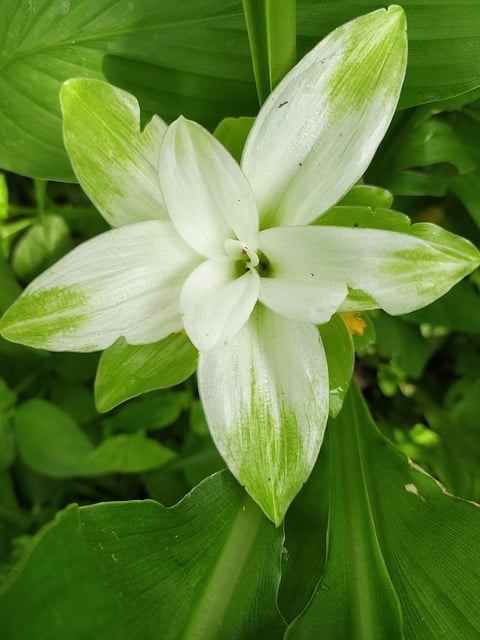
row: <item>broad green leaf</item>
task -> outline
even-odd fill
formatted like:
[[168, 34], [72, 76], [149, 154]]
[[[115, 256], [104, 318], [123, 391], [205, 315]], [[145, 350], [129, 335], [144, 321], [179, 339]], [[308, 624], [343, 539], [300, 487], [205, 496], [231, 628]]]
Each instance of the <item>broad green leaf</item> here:
[[88, 460], [103, 473], [142, 473], [162, 466], [175, 457], [175, 453], [155, 440], [145, 437], [142, 432], [131, 434], [123, 434], [107, 438], [93, 451], [88, 455]]
[[[108, 0], [99, 14], [97, 0], [88, 0], [73, 8], [62, 0], [7, 0], [3, 0], [0, 33], [0, 92], [3, 97], [0, 113], [0, 166], [18, 173], [51, 179], [74, 180], [62, 142], [58, 94], [62, 83], [72, 77], [102, 78], [134, 93], [148, 114], [157, 113], [168, 121], [182, 113], [212, 128], [225, 116], [255, 115], [257, 103], [246, 28], [240, 0], [189, 0], [185, 2], [146, 0], [133, 5], [127, 0]], [[476, 0], [442, 1], [432, 6], [416, 0], [405, 0], [410, 41], [409, 66], [401, 105], [408, 106], [441, 99], [468, 91], [480, 85], [480, 73], [477, 62], [480, 49], [478, 30], [478, 6]], [[297, 0], [297, 25], [299, 58], [334, 28], [363, 13], [383, 7], [386, 3], [361, 0], [353, 4], [344, 0]]]
[[243, 5], [258, 96], [261, 105], [273, 89], [296, 62], [296, 0], [284, 0], [280, 3], [276, 0], [243, 0]]
[[95, 466], [89, 462], [88, 457], [93, 450], [93, 445], [80, 428], [68, 414], [53, 404], [44, 400], [35, 398], [26, 401], [17, 407], [15, 414], [15, 432], [20, 455], [31, 468], [45, 475], [56, 478], [65, 478], [81, 475], [89, 475], [96, 472]]
[[176, 385], [188, 378], [195, 371], [197, 364], [197, 352], [187, 337], [184, 333], [175, 333], [158, 342], [147, 345], [129, 345], [122, 337], [113, 345], [103, 352], [99, 364], [95, 384], [95, 399], [98, 410], [102, 412], [108, 411], [122, 402], [146, 392]]
[[340, 412], [344, 398], [347, 392], [353, 372], [354, 360], [354, 353], [352, 337], [345, 323], [340, 316], [335, 314], [329, 322], [319, 327], [319, 331], [325, 351], [328, 367], [328, 373], [330, 393], [329, 398], [329, 410], [330, 416], [335, 417]]
[[[327, 561], [324, 573], [308, 606], [287, 632], [289, 640], [317, 637], [319, 628], [326, 638], [354, 638], [358, 640], [405, 638], [419, 640], [438, 638], [474, 638], [480, 634], [480, 620], [477, 614], [480, 604], [480, 577], [476, 568], [480, 561], [480, 550], [477, 543], [480, 532], [480, 507], [447, 494], [433, 479], [410, 461], [379, 434], [356, 387], [352, 384], [343, 409], [331, 426], [328, 436], [330, 475], [330, 505]], [[324, 530], [318, 530], [319, 545], [323, 545]]]
[[73, 243], [69, 228], [61, 216], [49, 214], [44, 216], [30, 227], [19, 240], [14, 247], [12, 265], [17, 276], [22, 280], [28, 282], [38, 275], [64, 255], [73, 247]]
[[[282, 578], [279, 591], [279, 608], [289, 623], [304, 609], [314, 592], [325, 565], [328, 516], [329, 476], [327, 447], [323, 446], [311, 475], [287, 512], [285, 520], [285, 537], [282, 567]], [[322, 545], [322, 537], [318, 532], [325, 532]]]
[[[477, 0], [439, 0], [434, 5], [423, 0], [404, 0], [400, 3], [406, 12], [409, 38], [409, 65], [400, 104], [404, 107], [435, 101], [464, 93], [480, 86], [480, 69], [477, 63], [480, 52], [480, 33], [478, 29], [480, 10]], [[339, 25], [359, 15], [385, 6], [384, 1], [358, 0], [353, 3], [348, 0], [323, 0], [319, 3], [308, 0], [298, 0], [297, 29], [300, 36], [298, 49], [300, 54], [312, 47], [318, 38]]]
[[0, 93], [4, 97], [0, 110], [0, 166], [16, 172], [49, 179], [72, 180], [73, 175], [63, 146], [58, 96], [61, 84], [71, 77], [102, 78], [124, 89], [133, 91], [148, 114], [157, 113], [168, 121], [182, 113], [211, 127], [227, 116], [254, 114], [257, 103], [243, 15], [240, 2], [231, 0], [186, 1], [186, 2], [147, 0], [133, 4], [128, 0], [106, 0], [100, 12], [97, 0], [87, 0], [80, 5], [60, 0], [18, 0], [3, 0], [0, 33]]
[[0, 598], [0, 616], [3, 634], [11, 640], [82, 640], [86, 638], [138, 640], [188, 640], [214, 638], [257, 638], [261, 640], [275, 640], [282, 637], [284, 624], [276, 606], [276, 597], [280, 576], [280, 559], [283, 537], [228, 474], [223, 472], [206, 480], [177, 505], [169, 509], [151, 500], [101, 504], [89, 507], [70, 506], [37, 535], [22, 563], [7, 583]]

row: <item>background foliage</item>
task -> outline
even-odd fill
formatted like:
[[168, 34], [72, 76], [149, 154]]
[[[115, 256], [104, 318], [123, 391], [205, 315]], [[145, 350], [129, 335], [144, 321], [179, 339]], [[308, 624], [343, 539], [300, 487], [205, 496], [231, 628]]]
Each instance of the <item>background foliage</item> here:
[[[120, 342], [103, 355], [47, 353], [0, 341], [0, 619], [5, 638], [209, 638], [343, 638], [472, 639], [480, 636], [480, 510], [480, 300], [478, 271], [429, 308], [397, 318], [371, 311], [364, 334], [353, 337], [357, 371], [342, 411], [330, 422], [327, 441], [314, 472], [288, 513], [284, 531], [273, 527], [227, 473], [210, 439], [191, 374], [195, 368], [195, 355], [179, 336], [163, 352], [139, 353]], [[0, 168], [0, 312], [4, 311], [29, 281], [77, 244], [107, 228], [75, 183], [63, 146], [58, 94], [62, 81], [70, 77], [103, 77], [137, 95], [146, 121], [154, 111], [169, 121], [182, 113], [214, 129], [224, 117], [256, 115], [259, 103], [290, 64], [337, 24], [383, 5], [374, 1], [297, 0], [295, 29], [291, 2], [283, 20], [271, 13], [274, 3], [191, 0], [177, 2], [65, 0], [0, 0]], [[480, 244], [480, 4], [475, 0], [406, 1], [410, 48], [409, 65], [399, 113], [365, 178], [340, 204], [341, 214], [360, 215], [358, 207], [368, 207], [379, 216], [386, 207], [405, 212], [415, 221], [432, 221]], [[348, 348], [337, 355], [338, 369], [330, 373], [343, 380], [352, 360]], [[118, 369], [123, 365], [136, 372], [135, 384], [126, 389]], [[333, 338], [346, 330], [338, 320], [321, 330]], [[159, 374], [158, 364], [169, 363], [170, 379]], [[228, 144], [238, 150], [240, 134]], [[249, 121], [241, 120], [234, 126], [241, 131]], [[224, 124], [218, 137], [231, 135]], [[375, 426], [358, 387], [368, 402]]]

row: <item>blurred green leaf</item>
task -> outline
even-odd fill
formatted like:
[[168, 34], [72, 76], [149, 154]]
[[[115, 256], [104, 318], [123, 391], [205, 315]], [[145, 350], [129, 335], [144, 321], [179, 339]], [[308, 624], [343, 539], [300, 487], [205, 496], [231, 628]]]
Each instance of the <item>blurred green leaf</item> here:
[[331, 416], [336, 416], [340, 411], [353, 373], [354, 359], [354, 352], [352, 338], [348, 327], [339, 315], [334, 315], [329, 322], [319, 327], [320, 335], [325, 349], [325, 353], [327, 358], [330, 392], [329, 400], [330, 404], [329, 409]]
[[109, 473], [139, 473], [160, 467], [170, 460], [175, 457], [175, 453], [154, 440], [146, 437], [141, 432], [132, 434], [123, 434], [107, 438], [87, 457], [100, 472]]
[[424, 308], [403, 316], [404, 320], [417, 324], [426, 324], [433, 327], [443, 327], [455, 331], [463, 331], [475, 334], [480, 334], [480, 291], [466, 279], [458, 284], [440, 299]]
[[369, 206], [343, 205], [339, 205], [332, 208], [315, 220], [313, 224], [322, 225], [343, 226], [365, 228], [374, 228], [401, 232], [408, 233], [410, 228], [410, 220], [405, 214], [388, 209], [379, 208], [373, 209]]
[[406, 376], [416, 379], [420, 377], [429, 358], [437, 345], [431, 343], [422, 336], [418, 327], [408, 324], [399, 318], [390, 316], [383, 312], [379, 312], [372, 320], [375, 328], [377, 347], [378, 351], [382, 357], [388, 357], [394, 365], [398, 367]]
[[132, 431], [145, 430], [149, 431], [162, 429], [174, 423], [179, 417], [182, 411], [187, 408], [189, 400], [189, 394], [181, 391], [159, 391], [130, 401], [125, 405], [118, 409], [115, 415], [114, 421], [118, 428], [124, 431]]
[[15, 245], [12, 262], [13, 269], [20, 279], [28, 282], [38, 275], [64, 255], [73, 247], [73, 243], [68, 225], [59, 215], [45, 215], [37, 222], [28, 228]]
[[197, 351], [184, 333], [173, 334], [158, 342], [146, 345], [129, 345], [122, 337], [110, 347], [104, 351], [100, 359], [95, 382], [95, 401], [99, 412], [105, 412], [129, 399], [149, 391], [173, 386], [185, 380], [195, 371], [197, 364]]
[[242, 0], [243, 6], [258, 97], [261, 105], [273, 89], [289, 70], [296, 64], [296, 0], [284, 0], [280, 3], [276, 0]]
[[[314, 596], [305, 610], [286, 633], [289, 640], [316, 637], [320, 628], [325, 638], [353, 638], [357, 639], [410, 638], [429, 640], [433, 638], [474, 638], [480, 634], [480, 620], [477, 614], [480, 604], [480, 576], [477, 570], [480, 562], [480, 549], [477, 543], [480, 532], [480, 507], [447, 495], [429, 475], [417, 467], [379, 434], [355, 385], [351, 385], [343, 410], [328, 431], [330, 470], [330, 505], [327, 564]], [[323, 531], [319, 531], [319, 544], [323, 545]]]
[[69, 415], [52, 403], [44, 400], [34, 398], [27, 401], [18, 406], [15, 415], [15, 432], [20, 454], [25, 462], [33, 469], [47, 476], [58, 478], [66, 478], [79, 475], [86, 475], [97, 472], [94, 465], [89, 462], [88, 457], [93, 450], [93, 446], [84, 433]]
[[0, 173], [0, 220], [7, 218], [8, 214], [8, 187], [5, 175], [6, 174]]
[[0, 254], [0, 280], [1, 284], [0, 289], [0, 313], [3, 313], [13, 302], [20, 294], [22, 290], [16, 279], [13, 271], [8, 262], [4, 260]]
[[224, 472], [207, 479], [175, 507], [168, 509], [153, 501], [138, 501], [104, 504], [80, 508], [74, 505], [68, 508], [38, 534], [18, 570], [12, 575], [0, 597], [0, 615], [2, 631], [9, 640], [82, 640], [86, 638], [142, 640], [189, 638], [249, 638], [275, 640], [283, 635], [284, 624], [276, 607], [276, 595], [280, 578], [279, 563], [283, 538], [282, 531], [274, 527], [228, 473]]

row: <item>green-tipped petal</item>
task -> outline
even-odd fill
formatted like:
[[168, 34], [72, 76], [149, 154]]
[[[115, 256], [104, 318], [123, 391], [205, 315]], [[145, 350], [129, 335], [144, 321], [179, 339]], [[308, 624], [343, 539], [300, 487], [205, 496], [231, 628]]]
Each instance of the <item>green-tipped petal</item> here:
[[159, 185], [157, 166], [159, 150], [167, 125], [155, 115], [142, 132], [140, 128], [140, 110], [137, 100], [130, 94], [102, 81], [87, 79], [72, 79], [63, 84], [61, 95], [61, 100], [64, 122], [64, 141], [75, 173], [83, 189], [109, 224], [115, 226], [153, 219], [168, 219]]
[[247, 321], [257, 301], [260, 287], [260, 278], [256, 271], [248, 271], [239, 277], [236, 271], [236, 264], [225, 256], [205, 261], [193, 271], [187, 279], [181, 291], [180, 304], [185, 329], [191, 341], [200, 351], [210, 349], [221, 342], [231, 339]]
[[92, 351], [105, 349], [122, 336], [132, 345], [154, 342], [183, 327], [179, 307], [180, 289], [186, 277], [198, 263], [198, 257], [179, 237], [169, 221], [148, 221], [111, 230], [86, 242], [74, 250], [32, 282], [0, 320], [0, 334], [12, 341], [55, 351]]
[[266, 101], [247, 140], [242, 160], [242, 167], [252, 186], [261, 216], [261, 228], [278, 225], [308, 223], [334, 204], [364, 173], [387, 129], [396, 108], [406, 68], [407, 47], [405, 14], [399, 6], [393, 6], [386, 10], [382, 9], [358, 18], [338, 28], [323, 40], [291, 70]]
[[222, 145], [206, 130], [198, 124], [180, 117], [168, 129], [162, 145], [159, 161], [159, 173], [162, 190], [171, 220], [179, 233], [197, 252], [207, 257], [225, 255], [224, 240], [238, 238], [255, 252], [258, 233], [258, 215], [253, 195], [248, 182], [236, 162]]
[[301, 488], [314, 464], [321, 445], [328, 413], [328, 400], [329, 390], [327, 365], [323, 348], [317, 329], [313, 326], [287, 320], [260, 306], [256, 308], [249, 321], [233, 340], [210, 351], [200, 354], [198, 371], [199, 389], [210, 430], [220, 452], [232, 472], [275, 524], [280, 524], [290, 503]]
[[293, 319], [321, 324], [327, 321], [336, 310], [349, 311], [380, 307], [392, 314], [406, 313], [425, 306], [440, 297], [462, 278], [474, 270], [479, 263], [479, 253], [469, 242], [432, 225], [431, 242], [427, 240], [428, 235], [425, 231], [422, 238], [416, 236], [416, 225], [412, 225], [410, 234], [382, 230], [324, 226], [312, 227], [283, 227], [265, 230], [260, 235], [260, 246], [269, 264], [269, 278], [263, 278], [259, 299], [272, 310]]

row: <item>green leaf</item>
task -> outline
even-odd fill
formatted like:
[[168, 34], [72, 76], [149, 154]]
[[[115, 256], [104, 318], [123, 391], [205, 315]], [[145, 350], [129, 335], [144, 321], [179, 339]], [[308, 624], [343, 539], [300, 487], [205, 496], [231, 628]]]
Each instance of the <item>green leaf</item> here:
[[380, 187], [362, 184], [360, 184], [353, 187], [338, 203], [339, 206], [358, 206], [369, 207], [373, 209], [379, 208], [382, 209], [388, 209], [391, 207], [393, 200], [393, 195], [388, 191]]
[[427, 307], [403, 316], [404, 320], [417, 324], [427, 324], [434, 327], [444, 327], [451, 330], [458, 331], [462, 331], [476, 334], [480, 334], [480, 297], [476, 288], [467, 281], [462, 281], [453, 288], [444, 296]]
[[3, 313], [14, 301], [21, 293], [22, 290], [16, 279], [13, 271], [9, 263], [0, 255], [0, 280], [1, 284], [0, 289], [0, 313]]
[[145, 437], [142, 432], [131, 434], [122, 434], [105, 439], [95, 450], [91, 452], [88, 458], [102, 473], [140, 473], [161, 467], [175, 456], [174, 452], [152, 439]]
[[39, 399], [31, 399], [18, 406], [15, 415], [15, 431], [20, 454], [25, 462], [33, 469], [45, 475], [56, 478], [65, 478], [81, 475], [88, 475], [97, 472], [93, 464], [89, 463], [88, 456], [93, 450], [93, 446], [87, 437], [69, 415], [52, 403]]
[[50, 214], [44, 216], [37, 222], [31, 226], [19, 240], [14, 248], [12, 266], [17, 276], [24, 281], [30, 281], [68, 252], [73, 247], [73, 243], [68, 225], [59, 215]]
[[[343, 409], [328, 433], [330, 472], [330, 509], [328, 529], [328, 551], [325, 571], [307, 608], [291, 626], [287, 635], [290, 640], [314, 637], [320, 628], [325, 638], [350, 638], [370, 640], [388, 638], [414, 638], [418, 640], [437, 638], [475, 638], [480, 632], [480, 621], [477, 614], [480, 603], [480, 578], [476, 568], [480, 560], [480, 550], [477, 543], [480, 532], [480, 507], [446, 494], [430, 476], [411, 462], [379, 434], [356, 387], [352, 384]], [[323, 545], [323, 531], [318, 531], [319, 544]]]
[[187, 408], [189, 396], [186, 392], [178, 391], [160, 391], [136, 399], [129, 402], [118, 410], [115, 415], [115, 422], [123, 431], [138, 431], [139, 429], [152, 430], [158, 430], [170, 425], [178, 419], [182, 411]]
[[[477, 63], [480, 52], [480, 34], [478, 28], [480, 9], [476, 0], [443, 0], [432, 5], [418, 0], [403, 0], [402, 4], [407, 16], [409, 40], [409, 65], [400, 103], [401, 108], [439, 100], [470, 91], [480, 85], [480, 68]], [[298, 46], [301, 55], [313, 46], [318, 39], [339, 25], [359, 15], [385, 6], [384, 1], [358, 0], [354, 3], [344, 0], [323, 0], [319, 3], [308, 0], [298, 0], [297, 29], [300, 36]]]
[[168, 121], [181, 114], [212, 127], [225, 116], [254, 114], [257, 104], [241, 4], [232, 0], [214, 0], [178, 3], [171, 1], [144, 0], [133, 5], [127, 0], [108, 0], [99, 12], [97, 0], [87, 0], [79, 6], [71, 6], [63, 0], [36, 0], [34, 6], [27, 0], [3, 0], [2, 5], [2, 26], [0, 32], [0, 92], [4, 98], [0, 111], [0, 166], [18, 173], [51, 179], [74, 180], [63, 145], [58, 97], [61, 84], [67, 79], [79, 76], [109, 80], [112, 84], [134, 92], [148, 114], [158, 113]]
[[2, 173], [0, 173], [0, 220], [7, 218], [8, 214], [8, 187], [5, 175]]
[[246, 139], [254, 122], [254, 118], [248, 117], [242, 117], [238, 118], [226, 118], [219, 123], [214, 132], [215, 136], [237, 161], [240, 164], [243, 149]]
[[8, 582], [0, 599], [0, 616], [3, 634], [11, 640], [71, 640], [124, 638], [130, 640], [232, 638], [256, 638], [263, 640], [274, 640], [282, 636], [284, 624], [276, 607], [276, 594], [280, 577], [279, 566], [283, 537], [228, 474], [223, 472], [205, 481], [176, 506], [168, 509], [151, 500], [104, 504], [80, 508], [74, 505], [68, 508], [37, 535], [22, 564]]
[[288, 71], [296, 64], [296, 0], [284, 0], [280, 3], [276, 0], [243, 0], [243, 5], [258, 96], [261, 105], [273, 89]]
[[319, 327], [319, 331], [323, 344], [327, 361], [330, 392], [329, 401], [329, 413], [334, 418], [340, 411], [353, 373], [354, 359], [354, 353], [352, 337], [345, 323], [339, 315], [334, 315], [329, 322]]
[[195, 371], [197, 364], [197, 352], [187, 337], [184, 333], [172, 334], [159, 342], [138, 346], [130, 345], [122, 338], [103, 352], [99, 364], [95, 384], [95, 401], [99, 412], [106, 412], [125, 401], [148, 391], [174, 386], [185, 380]]
[[406, 375], [415, 379], [420, 377], [427, 362], [435, 347], [427, 340], [423, 338], [418, 328], [407, 323], [401, 319], [380, 312], [373, 317], [378, 351], [382, 358], [389, 357], [393, 365], [400, 368]]
[[[86, 0], [73, 9], [63, 0], [37, 0], [33, 6], [29, 0], [3, 0], [0, 33], [0, 90], [3, 100], [0, 110], [0, 166], [11, 171], [40, 178], [74, 180], [62, 142], [58, 95], [62, 82], [73, 77], [103, 78], [135, 94], [147, 114], [157, 113], [170, 121], [181, 113], [212, 128], [224, 117], [256, 114], [257, 101], [242, 6], [240, 0], [207, 0], [182, 2], [147, 0], [131, 5], [129, 0], [108, 0], [99, 14], [97, 0]], [[480, 38], [477, 27], [479, 11], [476, 0], [443, 1], [432, 6], [412, 0], [402, 2], [407, 14], [410, 44], [409, 65], [401, 105], [408, 106], [438, 100], [469, 91], [480, 85], [480, 71], [477, 63], [480, 52]], [[297, 0], [298, 46], [300, 57], [336, 26], [363, 13], [386, 6], [384, 2], [335, 0]], [[278, 20], [289, 36], [286, 51], [291, 56], [291, 23], [279, 13]], [[275, 59], [283, 64], [280, 50], [283, 44], [281, 39], [274, 42]]]
[[350, 205], [339, 205], [333, 207], [314, 221], [315, 225], [340, 226], [379, 229], [408, 233], [410, 226], [410, 219], [405, 214], [395, 211], [378, 207]]

